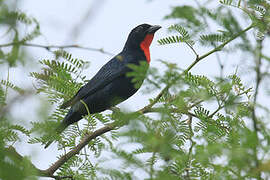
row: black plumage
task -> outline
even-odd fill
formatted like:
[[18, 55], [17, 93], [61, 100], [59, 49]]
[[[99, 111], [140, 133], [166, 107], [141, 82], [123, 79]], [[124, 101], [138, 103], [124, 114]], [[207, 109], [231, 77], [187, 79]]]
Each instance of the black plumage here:
[[[75, 96], [68, 101], [62, 104], [60, 107], [63, 108], [71, 107], [68, 113], [65, 117], [60, 125], [57, 129], [57, 133], [61, 133], [67, 126], [80, 120], [83, 116], [87, 114], [87, 110], [85, 104], [87, 105], [88, 109], [91, 114], [101, 112], [124, 101], [137, 92], [138, 88], [135, 88], [131, 77], [127, 77], [126, 73], [132, 71], [127, 65], [132, 64], [139, 65], [140, 61], [147, 61], [149, 64], [150, 60], [149, 47], [152, 41], [154, 33], [162, 27], [158, 26], [153, 26], [146, 24], [141, 24], [133, 29], [129, 35], [124, 47], [122, 51], [103, 66], [92, 79], [77, 92]], [[51, 143], [50, 141], [45, 147], [46, 149]]]

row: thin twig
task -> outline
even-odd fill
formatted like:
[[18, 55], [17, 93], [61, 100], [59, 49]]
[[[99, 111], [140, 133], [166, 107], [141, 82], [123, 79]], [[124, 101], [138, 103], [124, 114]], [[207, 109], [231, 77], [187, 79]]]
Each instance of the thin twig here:
[[196, 52], [192, 45], [191, 45], [187, 42], [185, 42], [191, 50], [192, 50], [196, 57], [197, 59], [199, 56], [197, 52]]
[[154, 167], [156, 155], [156, 154], [155, 150], [152, 154], [150, 165], [150, 179], [152, 180], [153, 179], [154, 171]]
[[[182, 74], [188, 73], [198, 62], [210, 55], [214, 53], [215, 52], [220, 51], [226, 45], [230, 42], [232, 41], [254, 27], [254, 24], [251, 24], [250, 26], [232, 36], [231, 38], [217, 47], [201, 56], [197, 56], [193, 63], [185, 70], [184, 70]], [[164, 93], [168, 91], [171, 86], [178, 80], [181, 78], [181, 74], [179, 77], [175, 79], [170, 83], [166, 85], [163, 89], [149, 105], [141, 109], [140, 111], [143, 112], [146, 110], [148, 110], [155, 104], [156, 104], [163, 95]]]
[[239, 7], [240, 9], [241, 4], [241, 0], [238, 0], [238, 4], [237, 7]]
[[270, 62], [270, 57], [267, 56], [261, 53], [261, 58], [262, 58]]
[[190, 142], [190, 145], [188, 153], [188, 159], [185, 170], [186, 172], [186, 177], [187, 179], [191, 179], [190, 174], [189, 174], [191, 166], [192, 152], [193, 148], [195, 144], [195, 143], [192, 138], [193, 138], [194, 133], [192, 127], [192, 118], [190, 115], [187, 121], [189, 129], [190, 134], [188, 138]]
[[138, 111], [138, 112], [143, 113], [149, 112], [147, 111], [154, 106], [159, 100], [168, 89], [170, 88], [171, 84], [171, 82], [169, 86], [169, 84], [154, 98], [155, 99], [151, 101], [150, 104], [149, 104], [143, 108]]
[[198, 56], [193, 62], [185, 71], [186, 72], [190, 71], [195, 65], [203, 59], [212, 54], [218, 51], [219, 51], [225, 47], [223, 46], [225, 46], [232, 41], [246, 32], [254, 27], [254, 25], [252, 24], [243, 30], [239, 32], [234, 35], [229, 39], [225, 42], [208, 52], [201, 56]]
[[[258, 135], [259, 131], [258, 124], [258, 120], [256, 114], [256, 107], [258, 94], [260, 85], [262, 78], [261, 74], [261, 70], [262, 50], [262, 44], [263, 40], [257, 40], [257, 48], [255, 60], [256, 82], [254, 96], [252, 110], [251, 108], [252, 114], [253, 128], [255, 132], [256, 142], [256, 143], [258, 146], [259, 139]], [[258, 158], [258, 152], [257, 147], [256, 145], [254, 148], [254, 157], [256, 165], [256, 167], [257, 169], [260, 165]], [[257, 175], [258, 179], [261, 179], [261, 174], [259, 171]]]
[[[190, 112], [186, 110], [182, 110], [178, 108], [170, 108], [169, 111], [175, 113], [179, 113], [184, 114], [188, 116], [196, 117], [197, 119], [197, 116], [193, 113]], [[149, 108], [148, 110], [144, 112], [144, 114], [148, 113], [157, 112], [162, 112], [163, 108]]]
[[224, 64], [222, 62], [218, 53], [216, 53], [216, 55], [220, 69], [220, 78], [223, 78], [224, 68]]
[[57, 180], [67, 179], [72, 180], [76, 180], [72, 177], [74, 176], [50, 176], [53, 178]]
[[30, 43], [14, 42], [10, 43], [4, 44], [0, 44], [0, 48], [3, 47], [7, 47], [19, 44], [19, 45], [24, 46], [40, 48], [43, 48], [47, 50], [56, 49], [62, 49], [75, 48], [85, 50], [94, 51], [102, 53], [108, 55], [113, 56], [114, 54], [104, 50], [103, 48], [98, 48], [86, 47], [75, 44], [71, 45], [45, 45]]
[[207, 117], [209, 118], [212, 118], [215, 114], [225, 107], [225, 105], [219, 105], [217, 109], [211, 114]]

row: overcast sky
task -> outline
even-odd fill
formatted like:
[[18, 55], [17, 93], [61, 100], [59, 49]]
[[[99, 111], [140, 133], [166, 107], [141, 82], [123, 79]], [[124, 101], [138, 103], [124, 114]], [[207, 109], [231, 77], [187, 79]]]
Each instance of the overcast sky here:
[[[194, 60], [194, 56], [190, 50], [184, 45], [159, 46], [156, 40], [167, 35], [167, 27], [175, 21], [163, 20], [164, 16], [168, 14], [174, 5], [181, 5], [185, 2], [191, 3], [190, 1], [160, 0], [146, 1], [148, 0], [98, 0], [94, 1], [80, 0], [21, 0], [19, 8], [25, 13], [34, 17], [39, 21], [41, 29], [42, 35], [33, 42], [38, 44], [51, 45], [60, 45], [77, 44], [88, 47], [102, 48], [114, 54], [119, 53], [122, 49], [129, 32], [136, 26], [143, 23], [156, 24], [161, 25], [163, 28], [157, 32], [151, 46], [151, 66], [160, 67], [160, 63], [154, 60], [161, 59], [177, 64], [182, 68], [186, 68]], [[21, 143], [15, 147], [24, 155], [30, 155], [34, 163], [38, 168], [45, 169], [56, 160], [56, 156], [59, 152], [57, 151], [56, 144], [45, 150], [40, 144], [24, 147], [25, 143]], [[89, 80], [96, 72], [96, 71], [112, 57], [98, 52], [70, 49], [74, 57], [78, 57], [91, 62], [91, 65], [84, 73]], [[207, 74], [211, 76], [218, 75], [217, 62], [213, 55], [209, 60], [203, 61], [191, 70], [199, 74]], [[119, 106], [131, 110], [135, 110], [144, 106], [151, 95], [143, 95], [139, 92]], [[19, 85], [28, 84], [30, 87], [34, 82], [29, 76], [29, 72], [34, 70], [31, 68], [25, 71], [18, 71], [18, 69], [10, 69], [11, 74], [16, 71], [17, 76], [11, 76], [11, 80]], [[51, 53], [44, 49], [32, 48], [27, 48], [32, 55], [34, 64], [39, 60], [52, 57]], [[36, 102], [29, 99], [26, 106], [18, 105], [18, 117], [26, 114], [30, 117], [34, 117], [34, 112], [29, 111], [29, 102], [33, 107]], [[83, 21], [82, 20], [89, 9], [91, 10], [90, 18]], [[197, 49], [201, 55], [206, 49]], [[80, 32], [74, 37], [73, 35], [75, 31]], [[235, 71], [231, 69], [226, 71], [231, 73]]]

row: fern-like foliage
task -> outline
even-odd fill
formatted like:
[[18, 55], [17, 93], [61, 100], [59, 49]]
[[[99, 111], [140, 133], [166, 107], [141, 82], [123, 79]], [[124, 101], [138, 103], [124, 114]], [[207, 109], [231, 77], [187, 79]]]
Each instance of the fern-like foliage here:
[[223, 43], [227, 41], [229, 38], [229, 36], [224, 34], [209, 34], [207, 35], [202, 35], [200, 36], [200, 40], [201, 44], [211, 44], [209, 45], [215, 44], [219, 42], [219, 43]]
[[161, 45], [169, 44], [183, 42], [185, 41], [179, 36], [168, 36], [170, 37], [166, 37], [158, 40], [158, 43]]
[[[219, 2], [223, 5], [219, 6], [215, 9], [210, 9], [203, 6], [198, 3], [199, 9], [198, 7], [195, 11], [194, 7], [185, 5], [183, 6], [178, 6], [174, 7], [172, 13], [166, 16], [166, 18], [175, 19], [179, 20], [179, 24], [187, 29], [192, 38], [192, 39], [199, 40], [203, 46], [213, 46], [215, 47], [221, 43], [225, 42], [228, 39], [234, 34], [241, 31], [242, 29], [236, 17], [228, 7], [238, 8], [251, 17], [256, 24], [261, 22], [256, 16], [255, 18], [253, 13], [249, 13], [252, 12], [241, 7], [241, 1], [233, 0], [223, 0]], [[251, 50], [252, 48], [249, 38], [247, 38], [245, 34], [240, 35], [241, 42], [235, 44], [235, 48], [230, 49], [233, 50], [237, 50], [239, 49], [247, 51]], [[175, 43], [178, 42], [177, 37], [165, 37], [167, 38], [162, 38], [165, 44]], [[210, 24], [214, 21], [219, 28], [220, 29], [213, 32], [208, 31], [210, 29], [205, 27], [210, 26]], [[251, 1], [249, 3], [254, 5], [258, 7], [260, 3]], [[265, 32], [265, 26], [262, 24], [262, 28], [261, 32]], [[263, 12], [262, 7], [259, 11]], [[222, 32], [218, 34], [216, 31]], [[268, 2], [264, 2], [263, 4]]]
[[[81, 75], [81, 73], [87, 63], [81, 60], [72, 57], [72, 55], [64, 51], [60, 50], [55, 52], [56, 59], [50, 60], [46, 59], [39, 62], [43, 67], [41, 72], [34, 72], [30, 73], [31, 77], [35, 78], [38, 83], [37, 87], [38, 93], [43, 93], [47, 95], [51, 103], [59, 103], [64, 101], [72, 97], [85, 82], [85, 77]], [[54, 132], [57, 125], [55, 124], [62, 121], [67, 111], [62, 109], [56, 108], [54, 112], [49, 116], [49, 121], [41, 123], [33, 123], [32, 132], [43, 130], [42, 134], [45, 136], [39, 137], [35, 137], [29, 140], [30, 143], [42, 143], [44, 144], [50, 140], [53, 140], [57, 139], [61, 141], [61, 149], [66, 146], [67, 147], [72, 147], [75, 143], [75, 139], [79, 136], [77, 126], [72, 126], [67, 132], [67, 136], [63, 135], [62, 137], [55, 135], [45, 133], [48, 132]]]
[[63, 58], [72, 64], [77, 68], [79, 69], [80, 68], [84, 68], [83, 66], [87, 64], [89, 62], [86, 62], [82, 60], [77, 58], [73, 58], [71, 54], [66, 52], [67, 51], [59, 50], [54, 52], [57, 60], [60, 56], [61, 57]]
[[128, 67], [133, 70], [132, 71], [127, 73], [128, 78], [129, 77], [132, 77], [132, 81], [134, 84], [135, 88], [139, 89], [141, 86], [146, 76], [149, 65], [147, 62], [143, 61], [141, 61], [139, 65], [129, 64]]
[[233, 1], [234, 0], [221, 0], [219, 1], [221, 4], [228, 5], [232, 5]]
[[6, 88], [11, 88], [12, 89], [20, 94], [23, 94], [24, 92], [24, 90], [23, 89], [19, 87], [7, 80], [1, 80], [0, 83], [2, 85], [8, 87]]
[[[62, 50], [54, 51], [55, 59], [46, 59], [39, 61], [39, 62], [42, 67], [41, 72], [33, 72], [30, 74], [37, 82], [37, 91], [46, 95], [52, 104], [57, 104], [71, 98], [86, 81], [86, 77], [82, 75], [82, 72], [88, 63], [80, 59], [74, 57], [69, 53]], [[58, 150], [64, 150], [71, 149], [82, 139], [88, 134], [95, 130], [100, 123], [106, 123], [111, 121], [110, 115], [95, 114], [93, 115], [86, 115], [82, 121], [79, 121], [84, 123], [82, 124], [74, 124], [68, 127], [64, 132], [59, 135], [55, 134], [55, 129], [64, 118], [68, 111], [56, 107], [45, 122], [32, 122], [32, 127], [31, 132], [39, 132], [39, 136], [33, 136], [29, 139], [29, 143], [34, 144], [39, 143], [44, 144], [52, 140], [58, 142]], [[93, 156], [98, 159], [105, 148], [105, 141], [110, 143], [110, 139], [104, 136], [101, 138], [97, 138], [90, 142], [85, 150], [79, 153], [78, 156], [72, 158], [63, 166], [59, 169], [58, 176], [64, 176], [71, 175], [77, 178], [86, 179], [90, 177], [96, 178], [97, 164], [92, 164], [88, 156]]]
[[[10, 11], [7, 6], [3, 5], [0, 8], [0, 24], [4, 25], [8, 27], [8, 30], [5, 35], [5, 36], [12, 41], [7, 44], [13, 45], [10, 51], [7, 49], [1, 49], [0, 58], [2, 61], [2, 63], [8, 63], [9, 66], [16, 66], [17, 62], [18, 61], [23, 62], [23, 51], [20, 47], [24, 44], [34, 39], [40, 35], [40, 27], [38, 21], [34, 18], [27, 15], [23, 12], [19, 11]], [[22, 32], [18, 30], [21, 25], [25, 25], [30, 32], [20, 33]]]
[[188, 42], [192, 45], [195, 43], [192, 41], [191, 42], [191, 38], [188, 32], [183, 26], [177, 25], [173, 25], [169, 27], [170, 32], [171, 31], [175, 31], [177, 32], [182, 36], [183, 40], [183, 41]]
[[[53, 60], [41, 60], [40, 62], [44, 67], [41, 73], [32, 72], [30, 75], [38, 80], [40, 85], [38, 89], [39, 92], [44, 92], [49, 95], [52, 103], [60, 102], [64, 99], [66, 100], [70, 98], [74, 95], [74, 92], [77, 92], [84, 82], [86, 77], [81, 76], [80, 72], [81, 73], [84, 67], [84, 62], [76, 58], [72, 58], [71, 54], [64, 51], [56, 51], [55, 53], [57, 59]], [[72, 77], [79, 77], [76, 82]], [[60, 61], [59, 57], [63, 57], [64, 60]]]
[[192, 41], [189, 34], [185, 29], [185, 28], [179, 25], [173, 25], [169, 27], [170, 32], [171, 31], [175, 31], [179, 33], [181, 35], [179, 36], [171, 36], [163, 38], [158, 40], [158, 43], [161, 45], [176, 43], [183, 42], [188, 44], [192, 46], [193, 44], [194, 46], [194, 41]]
[[[158, 108], [153, 111], [158, 113], [158, 117], [144, 116], [134, 116], [127, 126], [128, 128], [117, 134], [117, 138], [129, 139], [122, 144], [137, 143], [140, 145], [131, 152], [124, 151], [120, 146], [114, 147], [112, 144], [111, 150], [119, 159], [124, 160], [124, 166], [129, 165], [129, 168], [133, 166], [139, 168], [151, 177], [160, 177], [167, 178], [171, 176], [175, 178], [185, 175], [187, 163], [191, 168], [189, 171], [191, 177], [203, 176], [209, 177], [220, 171], [216, 168], [210, 167], [216, 173], [210, 173], [205, 170], [213, 155], [206, 153], [214, 149], [215, 156], [219, 156], [224, 148], [232, 144], [233, 139], [230, 138], [235, 135], [235, 131], [238, 127], [242, 130], [246, 128], [243, 122], [244, 117], [248, 116], [248, 110], [250, 107], [243, 99], [249, 100], [250, 89], [245, 87], [238, 76], [234, 74], [222, 80], [211, 80], [205, 76], [191, 74], [193, 73], [180, 74], [178, 69], [167, 62], [167, 73], [174, 71], [177, 75], [181, 77], [174, 86], [175, 89], [164, 95], [159, 102]], [[171, 164], [167, 167], [169, 172], [165, 175], [157, 170], [163, 166], [157, 165], [162, 162]], [[211, 145], [196, 144], [190, 137], [205, 141]], [[186, 148], [191, 146], [189, 143], [193, 143], [192, 148], [196, 147], [197, 152], [192, 153]], [[198, 156], [201, 152], [204, 156], [208, 158], [206, 163]], [[164, 83], [168, 83], [170, 79], [165, 79], [166, 76], [162, 75], [164, 79]], [[241, 140], [236, 138], [233, 144], [236, 145]], [[118, 171], [115, 168], [114, 171], [119, 173], [128, 172], [124, 170]], [[193, 120], [193, 125], [190, 127], [190, 116]], [[190, 154], [195, 158], [190, 159]], [[143, 162], [140, 157], [144, 156]], [[235, 126], [236, 122], [240, 123]], [[173, 171], [175, 173], [168, 173]]]

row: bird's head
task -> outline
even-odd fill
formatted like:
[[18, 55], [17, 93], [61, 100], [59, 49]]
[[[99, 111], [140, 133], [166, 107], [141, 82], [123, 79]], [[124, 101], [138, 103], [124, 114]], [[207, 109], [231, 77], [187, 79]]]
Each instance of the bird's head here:
[[161, 26], [157, 25], [141, 24], [133, 29], [130, 33], [128, 37], [127, 41], [124, 48], [127, 49], [132, 49], [141, 48], [142, 45], [146, 47], [144, 48], [149, 48], [150, 45], [153, 39], [155, 32], [161, 28]]

